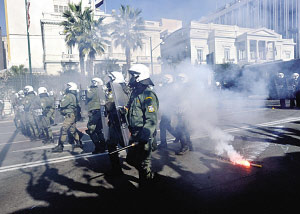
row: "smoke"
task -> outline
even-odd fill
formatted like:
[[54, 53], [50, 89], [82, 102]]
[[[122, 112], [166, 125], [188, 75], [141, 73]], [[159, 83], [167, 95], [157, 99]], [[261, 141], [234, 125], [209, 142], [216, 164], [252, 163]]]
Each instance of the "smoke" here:
[[[264, 79], [258, 76], [250, 70], [246, 70], [238, 75], [236, 86], [233, 91], [225, 89], [221, 90], [216, 87], [213, 69], [208, 66], [195, 67], [188, 62], [183, 62], [175, 68], [167, 69], [167, 73], [173, 75], [174, 79], [172, 90], [164, 91], [164, 87], [157, 88], [157, 93], [161, 104], [160, 112], [164, 114], [172, 112], [172, 120], [175, 121], [179, 114], [183, 115], [190, 132], [193, 139], [203, 135], [207, 136], [213, 144], [216, 155], [226, 155], [231, 161], [237, 163], [244, 158], [236, 151], [232, 145], [234, 141], [234, 136], [224, 131], [220, 128], [222, 116], [227, 112], [233, 113], [230, 119], [233, 124], [237, 124], [241, 121], [247, 121], [251, 116], [251, 120], [255, 120], [262, 116], [259, 113], [251, 112], [251, 114], [234, 114], [234, 112], [244, 111], [251, 102], [249, 99], [258, 95], [260, 99], [255, 99], [255, 106], [258, 107], [264, 106], [267, 93], [267, 85]], [[177, 78], [183, 74], [186, 76], [187, 83], [184, 83]], [[171, 124], [176, 126], [176, 123]]]

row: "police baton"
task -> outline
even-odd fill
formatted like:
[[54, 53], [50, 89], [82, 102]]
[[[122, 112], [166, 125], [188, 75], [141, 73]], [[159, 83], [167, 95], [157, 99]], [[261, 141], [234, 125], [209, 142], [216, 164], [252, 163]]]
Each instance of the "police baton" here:
[[137, 143], [132, 143], [132, 144], [119, 149], [109, 153], [107, 154], [111, 155], [115, 153], [118, 153], [119, 152], [127, 149], [135, 146], [139, 144]]

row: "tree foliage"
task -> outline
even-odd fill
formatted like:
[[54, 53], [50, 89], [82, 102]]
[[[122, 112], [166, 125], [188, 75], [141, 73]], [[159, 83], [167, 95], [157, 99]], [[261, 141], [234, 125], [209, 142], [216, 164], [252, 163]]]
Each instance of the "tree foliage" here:
[[145, 34], [142, 32], [144, 29], [144, 19], [140, 16], [142, 11], [138, 9], [134, 9], [127, 5], [128, 6], [121, 5], [120, 9], [118, 14], [114, 12], [112, 15], [115, 21], [111, 25], [112, 32], [111, 35], [112, 38], [116, 47], [120, 46], [125, 49], [126, 61], [128, 67], [130, 66], [131, 56], [131, 50], [135, 50], [138, 48], [142, 48], [143, 44], [142, 39], [145, 38]]
[[61, 22], [61, 24], [64, 28], [65, 40], [66, 44], [70, 47], [74, 47], [76, 44], [79, 51], [81, 74], [85, 74], [84, 63], [86, 55], [92, 62], [97, 54], [102, 55], [105, 51], [107, 41], [104, 39], [106, 35], [106, 30], [103, 24], [103, 17], [101, 17], [97, 20], [94, 20], [94, 16], [91, 8], [87, 8], [82, 11], [82, 3], [81, 1], [77, 4], [73, 3], [69, 3], [69, 9], [62, 14], [66, 21]]

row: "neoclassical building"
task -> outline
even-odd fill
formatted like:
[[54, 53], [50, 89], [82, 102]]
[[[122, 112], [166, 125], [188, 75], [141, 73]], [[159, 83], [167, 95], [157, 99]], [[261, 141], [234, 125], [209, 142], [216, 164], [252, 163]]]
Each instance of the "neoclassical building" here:
[[214, 24], [203, 24], [197, 21], [192, 21], [186, 26], [168, 35], [164, 38], [164, 42], [161, 48], [162, 59], [164, 63], [176, 63], [188, 59], [193, 64], [204, 64], [209, 63], [213, 64], [232, 63], [243, 65], [245, 64], [260, 63], [279, 60], [283, 60], [286, 61], [294, 59], [294, 48], [295, 44], [293, 39], [283, 39], [281, 35], [272, 30], [264, 28], [253, 29], [247, 28], [241, 28], [237, 26], [233, 26]]
[[295, 57], [299, 58], [300, 56], [300, 1], [298, 0], [232, 0], [232, 2], [225, 5], [217, 10], [206, 16], [200, 19], [200, 22], [206, 24], [210, 23], [226, 25], [236, 25], [240, 27], [249, 28], [260, 28], [264, 27], [268, 29], [272, 29], [279, 34], [284, 38], [289, 39], [293, 39], [297, 45], [295, 47]]
[[[77, 3], [80, 0], [30, 0], [30, 6], [29, 10], [30, 16], [30, 26], [29, 30], [30, 36], [31, 58], [33, 72], [45, 73], [51, 75], [56, 75], [67, 69], [78, 69], [79, 59], [78, 51], [76, 47], [71, 49], [65, 44], [65, 35], [63, 35], [63, 28], [59, 23], [63, 20], [62, 13], [68, 9], [68, 3], [73, 2]], [[25, 4], [24, 0], [15, 0], [13, 1], [5, 0], [5, 4], [7, 27], [7, 38], [8, 48], [7, 52], [8, 66], [24, 64], [27, 68], [29, 63], [26, 27], [26, 19]], [[132, 63], [138, 62], [147, 64], [150, 68], [153, 64], [153, 73], [160, 73], [160, 42], [161, 44], [160, 34], [163, 21], [145, 21], [145, 28], [143, 32], [146, 36], [143, 40], [143, 47], [138, 49], [132, 53], [131, 57]], [[104, 54], [96, 57], [95, 65], [106, 60], [116, 60], [120, 66], [125, 65], [125, 51], [120, 47], [115, 47], [111, 39]], [[95, 18], [105, 17], [104, 24], [110, 24], [113, 20], [112, 15], [104, 12], [95, 8], [94, 1], [88, 0], [82, 0], [83, 8], [90, 7], [94, 10]]]

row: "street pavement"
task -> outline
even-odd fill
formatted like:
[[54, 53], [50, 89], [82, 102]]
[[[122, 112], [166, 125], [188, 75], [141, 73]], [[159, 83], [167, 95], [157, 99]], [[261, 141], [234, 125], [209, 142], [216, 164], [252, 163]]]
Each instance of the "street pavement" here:
[[[179, 149], [180, 145], [173, 142], [173, 137], [168, 135], [168, 149], [158, 150], [153, 153], [153, 170], [157, 172], [158, 176], [150, 189], [138, 189], [138, 172], [125, 162], [126, 152], [120, 153], [124, 175], [117, 177], [109, 175], [110, 165], [107, 153], [92, 155], [93, 146], [88, 136], [83, 136], [84, 146], [83, 150], [79, 148], [72, 149], [71, 145], [66, 144], [63, 153], [50, 153], [55, 144], [44, 144], [40, 141], [32, 142], [20, 134], [15, 128], [11, 117], [0, 121], [0, 213], [96, 213], [105, 212], [116, 213], [120, 212], [137, 213], [241, 213], [269, 213], [280, 212], [289, 213], [298, 208], [300, 185], [300, 113], [299, 109], [280, 109], [278, 101], [266, 101], [266, 106], [262, 107], [255, 105], [256, 100], [249, 100], [247, 106], [236, 108], [229, 104], [218, 109], [218, 121], [211, 133], [200, 131], [192, 135], [194, 150], [182, 156], [176, 156], [175, 151]], [[248, 167], [232, 163], [227, 155], [217, 153], [216, 149], [224, 135], [234, 137], [229, 143], [232, 149], [240, 154], [247, 160], [262, 167]], [[60, 124], [52, 127], [56, 138], [58, 137]], [[83, 131], [86, 126], [86, 122], [80, 122], [77, 126]]]

